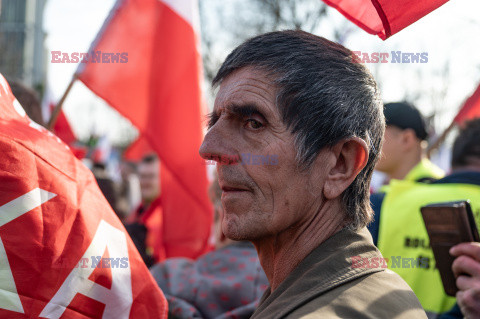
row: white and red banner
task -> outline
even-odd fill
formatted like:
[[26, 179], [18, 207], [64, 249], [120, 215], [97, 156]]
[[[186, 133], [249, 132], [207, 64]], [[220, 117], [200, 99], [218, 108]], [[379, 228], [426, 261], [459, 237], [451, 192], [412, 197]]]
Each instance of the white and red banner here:
[[128, 59], [122, 63], [91, 63], [82, 64], [78, 71], [78, 78], [91, 90], [133, 123], [159, 156], [161, 161], [161, 178], [163, 221], [163, 242], [157, 244], [164, 247], [167, 257], [181, 256], [195, 258], [207, 250], [212, 221], [212, 210], [207, 191], [208, 185], [206, 169], [198, 152], [203, 138], [202, 125], [205, 107], [202, 102], [201, 81], [201, 57], [199, 53], [196, 23], [198, 16], [196, 0], [119, 0], [92, 45], [90, 52], [122, 54]]
[[0, 318], [166, 318], [168, 307], [165, 298], [147, 269], [134, 245], [120, 222], [99, 189], [92, 174], [71, 152], [67, 145], [54, 135], [31, 121], [13, 96], [4, 78], [0, 74]]
[[448, 1], [449, 0], [322, 0], [327, 4], [336, 9], [352, 22], [370, 34], [378, 35], [383, 41], [410, 25]]

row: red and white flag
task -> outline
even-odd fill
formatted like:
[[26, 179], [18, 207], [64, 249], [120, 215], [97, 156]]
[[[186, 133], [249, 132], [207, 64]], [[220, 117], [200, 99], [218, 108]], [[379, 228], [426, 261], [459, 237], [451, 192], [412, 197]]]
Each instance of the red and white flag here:
[[134, 245], [120, 222], [99, 189], [91, 172], [72, 154], [67, 145], [54, 135], [30, 120], [12, 94], [4, 78], [0, 74], [0, 318], [167, 318], [167, 305], [165, 298], [147, 269]]
[[327, 4], [336, 9], [352, 22], [370, 34], [378, 35], [381, 39], [385, 40], [439, 7], [449, 0], [322, 0]]
[[467, 99], [458, 113], [454, 119], [454, 122], [461, 125], [466, 121], [471, 120], [475, 118], [480, 118], [480, 84], [475, 92]]
[[[195, 258], [206, 251], [212, 222], [212, 211], [207, 192], [208, 183], [205, 165], [198, 153], [203, 138], [202, 125], [205, 107], [202, 102], [201, 81], [201, 59], [197, 34], [198, 16], [196, 0], [119, 0], [95, 40], [90, 51], [103, 60], [83, 64], [78, 71], [78, 79], [133, 123], [159, 156], [161, 160], [163, 227], [163, 243], [167, 257], [183, 256]], [[118, 59], [113, 56], [124, 57]]]

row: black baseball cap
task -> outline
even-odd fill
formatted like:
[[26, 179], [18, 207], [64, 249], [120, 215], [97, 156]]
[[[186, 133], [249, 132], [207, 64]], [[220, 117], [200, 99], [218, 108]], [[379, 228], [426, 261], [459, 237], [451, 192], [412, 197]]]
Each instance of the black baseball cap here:
[[407, 102], [397, 102], [393, 103], [388, 103], [384, 105], [384, 114], [386, 121], [386, 126], [390, 125], [395, 126], [401, 129], [412, 129], [420, 140], [425, 140], [428, 136], [425, 119], [415, 106]]

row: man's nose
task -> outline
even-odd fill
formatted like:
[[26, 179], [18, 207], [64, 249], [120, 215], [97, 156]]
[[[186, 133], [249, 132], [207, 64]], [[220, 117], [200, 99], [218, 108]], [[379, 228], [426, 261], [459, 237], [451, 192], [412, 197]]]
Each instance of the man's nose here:
[[202, 144], [199, 151], [201, 157], [206, 160], [212, 160], [220, 164], [233, 164], [235, 158], [234, 154], [236, 154], [231, 146], [231, 135], [227, 133], [227, 128], [219, 121], [214, 126], [210, 128], [206, 135]]

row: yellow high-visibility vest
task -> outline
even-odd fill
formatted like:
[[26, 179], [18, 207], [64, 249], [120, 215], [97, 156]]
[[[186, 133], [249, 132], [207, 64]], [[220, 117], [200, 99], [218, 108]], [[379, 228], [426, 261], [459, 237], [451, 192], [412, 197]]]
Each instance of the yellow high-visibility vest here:
[[447, 296], [444, 291], [439, 272], [435, 265], [434, 257], [429, 243], [429, 239], [420, 210], [422, 206], [433, 203], [462, 200], [469, 200], [478, 226], [480, 219], [480, 186], [469, 184], [428, 184], [405, 181], [392, 180], [389, 186], [388, 191], [382, 204], [377, 247], [388, 261], [388, 268], [397, 273], [406, 281], [415, 293], [425, 310], [430, 312], [441, 313], [449, 310], [455, 303], [455, 298]]
[[[418, 181], [425, 178], [429, 178], [438, 179], [442, 178], [446, 175], [443, 170], [434, 164], [428, 159], [424, 158], [414, 167], [408, 173], [403, 180], [412, 181]], [[380, 188], [380, 192], [388, 192], [389, 185], [385, 185]]]
[[434, 164], [426, 158], [424, 158], [405, 176], [404, 180], [417, 181], [423, 178], [431, 178], [438, 179], [443, 178], [445, 174], [443, 170]]

